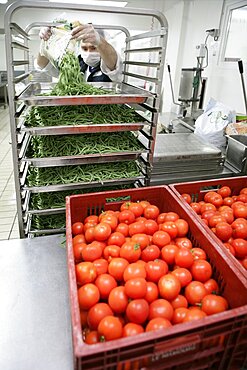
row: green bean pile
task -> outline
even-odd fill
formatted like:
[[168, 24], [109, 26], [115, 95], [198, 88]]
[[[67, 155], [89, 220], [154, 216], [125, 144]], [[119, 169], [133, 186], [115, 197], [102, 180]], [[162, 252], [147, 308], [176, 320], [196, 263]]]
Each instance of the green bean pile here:
[[28, 127], [38, 127], [55, 126], [68, 125], [72, 126], [81, 125], [108, 124], [131, 123], [143, 121], [133, 108], [127, 107], [121, 104], [117, 105], [98, 105], [58, 106], [36, 106], [31, 108], [26, 118], [25, 125]]
[[27, 153], [29, 158], [40, 158], [49, 157], [82, 155], [93, 154], [112, 153], [126, 151], [135, 151], [140, 150], [142, 146], [136, 137], [130, 132], [114, 132], [109, 135], [109, 133], [97, 133], [77, 135], [42, 136], [36, 136], [32, 137], [29, 149]]
[[53, 214], [48, 216], [46, 215], [33, 215], [31, 224], [31, 228], [36, 230], [55, 229], [60, 229], [65, 228], [66, 224], [66, 217], [65, 213], [60, 213], [62, 214]]
[[127, 161], [125, 162], [120, 162], [97, 164], [89, 164], [77, 166], [68, 166], [52, 168], [42, 168], [30, 167], [28, 171], [27, 180], [27, 185], [31, 187], [32, 186], [47, 186], [51, 185], [75, 183], [86, 182], [101, 181], [101, 182], [109, 180], [135, 177], [139, 175], [140, 171], [135, 161]]
[[100, 95], [107, 94], [107, 91], [103, 90], [104, 89], [94, 87], [84, 82], [84, 75], [81, 73], [79, 61], [76, 55], [72, 51], [67, 50], [63, 57], [59, 67], [59, 78], [58, 82], [52, 90], [52, 91], [44, 95], [60, 96], [71, 95]]
[[106, 187], [87, 188], [87, 189], [72, 190], [56, 192], [34, 193], [31, 196], [30, 206], [31, 206], [30, 210], [38, 210], [47, 209], [60, 208], [65, 207], [65, 197], [68, 196], [78, 194], [83, 194], [115, 190], [129, 189], [135, 186], [131, 184], [129, 185], [122, 185]]

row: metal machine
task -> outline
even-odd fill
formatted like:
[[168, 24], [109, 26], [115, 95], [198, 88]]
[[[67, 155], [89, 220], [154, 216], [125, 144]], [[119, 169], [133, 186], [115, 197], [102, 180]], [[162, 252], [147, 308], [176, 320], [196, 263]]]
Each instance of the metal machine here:
[[[206, 31], [207, 35], [204, 44], [198, 45], [197, 47], [198, 51], [197, 56], [197, 66], [192, 68], [182, 68], [181, 73], [180, 84], [178, 98], [179, 103], [175, 102], [173, 89], [170, 70], [170, 66], [168, 64], [168, 70], [172, 94], [173, 102], [174, 104], [179, 106], [178, 118], [181, 118], [182, 122], [188, 127], [193, 129], [196, 118], [200, 115], [202, 111], [206, 86], [206, 78], [201, 76], [203, 71], [208, 65], [208, 55], [207, 40], [209, 36], [214, 37], [214, 40], [217, 41], [219, 36], [219, 29], [212, 29]], [[206, 64], [204, 67], [204, 60], [206, 57]]]

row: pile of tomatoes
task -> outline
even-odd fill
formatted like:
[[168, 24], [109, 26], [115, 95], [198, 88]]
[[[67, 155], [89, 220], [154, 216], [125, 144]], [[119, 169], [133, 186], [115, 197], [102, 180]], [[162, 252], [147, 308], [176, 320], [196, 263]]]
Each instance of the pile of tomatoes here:
[[83, 222], [76, 222], [72, 225], [73, 245], [76, 277], [78, 286], [78, 297], [84, 340], [87, 344], [91, 344], [135, 335], [145, 332], [168, 328], [174, 325], [195, 320], [202, 319], [206, 316], [224, 311], [229, 307], [226, 299], [219, 295], [219, 286], [212, 276], [212, 268], [203, 249], [192, 245], [191, 240], [187, 237], [189, 229], [188, 223], [175, 212], [161, 212], [157, 206], [145, 201], [138, 202], [124, 202], [118, 211], [109, 210], [97, 216], [93, 215], [86, 217]]
[[232, 195], [232, 189], [228, 186], [223, 186], [216, 191], [208, 191], [205, 195], [203, 201], [197, 202], [192, 202], [190, 194], [185, 193], [181, 195], [192, 208], [211, 229], [214, 233], [224, 244], [231, 254], [235, 256], [243, 266], [247, 270], [247, 187], [241, 189], [238, 195]]

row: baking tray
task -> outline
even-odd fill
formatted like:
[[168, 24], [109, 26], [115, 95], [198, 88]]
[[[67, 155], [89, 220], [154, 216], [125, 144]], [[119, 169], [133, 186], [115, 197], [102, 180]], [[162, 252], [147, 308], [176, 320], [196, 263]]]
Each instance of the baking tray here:
[[172, 161], [196, 160], [200, 161], [215, 158], [221, 158], [221, 151], [216, 147], [203, 141], [200, 137], [192, 133], [184, 133], [182, 134], [159, 134], [156, 136], [156, 140], [154, 152], [153, 162]]
[[72, 156], [51, 157], [41, 158], [30, 158], [26, 157], [22, 158], [22, 161], [27, 162], [32, 165], [36, 167], [54, 167], [59, 166], [76, 165], [85, 164], [110, 162], [134, 160], [138, 158], [143, 152], [147, 152], [147, 150], [141, 150], [133, 152], [134, 151], [118, 152], [103, 154], [80, 155]]
[[41, 94], [48, 94], [57, 83], [42, 83], [34, 82], [29, 84], [19, 96], [16, 96], [16, 100], [23, 101], [28, 105], [50, 106], [63, 105], [83, 105], [106, 104], [143, 103], [149, 97], [155, 97], [151, 93], [143, 89], [140, 89], [124, 83], [104, 82], [93, 82], [89, 84], [95, 87], [102, 88], [109, 93], [102, 95], [91, 95], [57, 96], [41, 96]]

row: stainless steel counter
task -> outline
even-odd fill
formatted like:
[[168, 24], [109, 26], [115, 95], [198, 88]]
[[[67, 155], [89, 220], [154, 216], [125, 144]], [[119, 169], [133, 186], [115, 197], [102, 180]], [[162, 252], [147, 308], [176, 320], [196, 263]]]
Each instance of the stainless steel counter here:
[[68, 293], [68, 279], [65, 244], [62, 244], [64, 237], [56, 235], [27, 239], [6, 240], [0, 242], [0, 369], [7, 370], [73, 370], [72, 342], [70, 312]]

